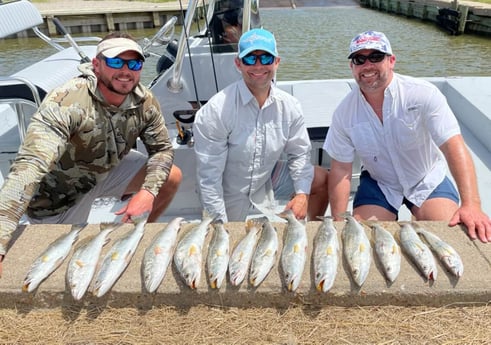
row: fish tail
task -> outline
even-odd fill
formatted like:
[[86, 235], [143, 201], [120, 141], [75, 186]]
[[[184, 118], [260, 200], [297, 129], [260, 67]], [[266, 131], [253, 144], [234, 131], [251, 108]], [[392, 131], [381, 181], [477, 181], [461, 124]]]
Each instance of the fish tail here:
[[76, 230], [80, 231], [88, 225], [88, 223], [86, 222], [82, 223], [74, 224], [71, 226], [71, 231]]
[[296, 217], [291, 209], [287, 209], [278, 214], [276, 215], [284, 219], [288, 220]]
[[100, 231], [108, 230], [111, 232], [113, 231], [117, 228], [123, 225], [122, 223], [108, 222], [103, 222], [99, 224], [99, 227]]
[[217, 283], [217, 278], [213, 279], [211, 279], [210, 282], [210, 286], [212, 289], [216, 289], [218, 288]]
[[247, 220], [246, 224], [246, 228], [247, 232], [254, 228], [258, 231], [261, 229], [265, 221], [264, 222], [264, 217], [260, 218], [254, 218]]
[[328, 219], [332, 219], [334, 218], [330, 215], [326, 215], [322, 216], [316, 216], [317, 219], [322, 220]]
[[149, 212], [144, 212], [143, 214], [136, 216], [132, 217], [133, 221], [134, 221], [135, 225], [137, 225], [143, 222], [145, 222], [146, 224], [149, 214]]
[[342, 213], [341, 213], [337, 216], [344, 218], [351, 217], [352, 215], [353, 214], [347, 211]]

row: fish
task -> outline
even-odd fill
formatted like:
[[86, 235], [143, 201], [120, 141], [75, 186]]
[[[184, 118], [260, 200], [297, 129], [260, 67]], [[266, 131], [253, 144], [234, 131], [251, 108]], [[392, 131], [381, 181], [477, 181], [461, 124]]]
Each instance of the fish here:
[[316, 234], [314, 238], [312, 258], [315, 285], [317, 290], [321, 292], [328, 292], [333, 285], [337, 274], [338, 262], [339, 243], [337, 231], [334, 225], [332, 217], [322, 217], [323, 221], [319, 226]]
[[308, 240], [307, 236], [305, 223], [297, 220], [291, 209], [289, 209], [279, 214], [279, 216], [287, 220], [288, 223], [286, 229], [285, 241], [281, 255], [281, 262], [285, 287], [288, 291], [292, 292], [296, 291], [301, 281], [307, 255]]
[[342, 231], [343, 251], [351, 275], [355, 284], [359, 287], [361, 287], [365, 281], [368, 275], [371, 263], [371, 245], [363, 226], [352, 215], [345, 215], [346, 223]]
[[233, 250], [229, 260], [229, 266], [228, 270], [229, 272], [230, 282], [233, 286], [237, 286], [241, 284], [245, 278], [248, 272], [259, 236], [259, 232], [261, 231], [263, 219], [261, 218], [254, 219], [249, 219], [246, 223], [246, 227], [247, 233], [238, 243]]
[[214, 232], [208, 249], [206, 266], [209, 285], [212, 289], [219, 289], [225, 279], [228, 267], [230, 254], [230, 238], [229, 231], [224, 226], [223, 221], [214, 223]]
[[75, 250], [70, 260], [67, 268], [66, 277], [67, 284], [70, 289], [72, 297], [77, 301], [83, 297], [87, 290], [92, 280], [103, 248], [110, 240], [107, 236], [122, 224], [110, 223], [100, 223], [100, 231], [98, 234], [87, 239], [80, 245]]
[[373, 231], [374, 239], [374, 249], [382, 268], [384, 275], [388, 282], [393, 283], [400, 273], [401, 259], [401, 252], [400, 248], [392, 234], [381, 226], [380, 224], [374, 223], [370, 225]]
[[121, 238], [117, 239], [104, 257], [95, 278], [94, 285], [92, 292], [97, 297], [102, 297], [110, 290], [125, 270], [131, 261], [144, 234], [144, 229], [147, 221], [148, 215], [146, 212], [143, 216], [133, 217], [135, 224], [134, 228]]
[[143, 256], [142, 267], [143, 282], [146, 290], [150, 293], [155, 292], [163, 280], [169, 265], [172, 259], [174, 249], [176, 245], [178, 233], [185, 218], [180, 217], [176, 217], [169, 222], [165, 228], [161, 230], [155, 235], [150, 244], [146, 249]]
[[435, 281], [437, 278], [437, 269], [435, 260], [428, 246], [419, 237], [411, 223], [407, 222], [408, 223], [401, 223], [401, 228], [399, 234], [401, 246], [403, 250], [420, 271], [425, 279]]
[[430, 248], [436, 255], [441, 262], [444, 267], [453, 275], [458, 278], [462, 276], [464, 269], [463, 262], [459, 255], [454, 248], [434, 234], [418, 226], [415, 229], [418, 234], [423, 237], [423, 238]]
[[196, 289], [200, 282], [202, 262], [202, 252], [205, 239], [209, 231], [209, 226], [213, 221], [214, 219], [210, 217], [203, 217], [202, 221], [196, 226], [186, 233], [178, 243], [174, 253], [174, 264], [179, 274], [188, 287], [192, 289]]
[[22, 290], [25, 292], [33, 292], [40, 284], [43, 281], [57, 269], [67, 257], [73, 245], [78, 239], [79, 233], [87, 224], [74, 224], [71, 228], [70, 232], [59, 237], [46, 248], [35, 260], [28, 271], [24, 280]]
[[265, 218], [257, 245], [253, 255], [250, 269], [249, 278], [250, 284], [254, 287], [259, 286], [269, 273], [274, 265], [278, 250], [279, 242], [276, 228]]

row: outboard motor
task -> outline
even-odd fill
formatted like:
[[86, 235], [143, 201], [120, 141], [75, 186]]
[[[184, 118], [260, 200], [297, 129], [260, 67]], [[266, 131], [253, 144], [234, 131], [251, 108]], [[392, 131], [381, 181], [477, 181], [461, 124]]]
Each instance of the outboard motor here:
[[177, 39], [175, 39], [169, 43], [166, 48], [166, 49], [159, 59], [156, 65], [156, 70], [158, 74], [160, 74], [164, 72], [168, 69], [174, 64], [177, 53], [178, 47], [178, 43]]

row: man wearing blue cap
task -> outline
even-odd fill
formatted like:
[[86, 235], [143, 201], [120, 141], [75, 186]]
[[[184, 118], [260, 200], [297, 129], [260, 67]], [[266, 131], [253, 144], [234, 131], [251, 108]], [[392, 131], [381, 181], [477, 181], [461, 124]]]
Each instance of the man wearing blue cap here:
[[243, 221], [254, 207], [265, 215], [272, 215], [277, 212], [275, 199], [290, 199], [285, 209], [291, 209], [297, 218], [324, 216], [328, 201], [327, 188], [327, 170], [312, 165], [310, 161], [311, 145], [304, 121], [299, 101], [289, 94], [275, 87], [273, 82], [280, 60], [273, 34], [263, 29], [253, 29], [243, 34], [238, 43], [239, 52], [234, 63], [242, 75], [241, 79], [225, 88], [213, 97], [197, 113], [193, 128], [197, 161], [197, 171], [199, 190], [204, 209], [212, 216], [216, 216], [223, 221]]
[[[482, 210], [477, 186], [474, 164], [463, 140], [458, 123], [443, 94], [432, 84], [426, 81], [394, 73], [396, 58], [385, 34], [369, 30], [358, 35], [351, 40], [349, 56], [352, 73], [358, 85], [349, 93], [336, 110], [324, 146], [332, 158], [329, 183], [329, 189], [332, 213], [335, 218], [346, 211], [350, 189], [352, 163], [356, 153], [360, 158], [363, 166], [359, 186], [353, 202], [353, 214], [361, 219], [396, 220], [399, 208], [405, 204], [417, 220], [440, 220], [449, 221], [449, 227], [462, 223], [467, 227], [469, 235], [472, 239], [478, 238], [483, 242], [491, 241], [491, 220]], [[458, 193], [447, 175], [447, 163], [458, 188]]]

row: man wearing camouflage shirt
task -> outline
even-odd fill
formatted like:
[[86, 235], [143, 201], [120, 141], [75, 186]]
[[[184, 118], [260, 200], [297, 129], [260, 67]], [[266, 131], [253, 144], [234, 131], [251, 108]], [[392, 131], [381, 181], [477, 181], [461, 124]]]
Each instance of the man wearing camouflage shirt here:
[[[96, 198], [110, 196], [119, 198], [136, 193], [123, 208], [115, 213], [122, 216], [121, 222], [131, 221], [131, 217], [150, 212], [148, 222], [155, 221], [170, 203], [178, 188], [182, 178], [180, 169], [173, 165], [174, 153], [158, 102], [149, 90], [140, 83], [141, 70], [145, 58], [141, 47], [128, 34], [112, 33], [99, 42], [95, 58], [91, 62], [79, 66], [82, 75], [69, 81], [64, 85], [51, 91], [32, 118], [24, 141], [12, 166], [9, 175], [0, 191], [0, 275], [2, 267], [2, 261], [13, 233], [25, 212], [31, 224], [42, 223], [54, 223], [75, 224], [86, 222], [93, 202]], [[140, 137], [148, 153], [148, 157], [132, 149]]]

